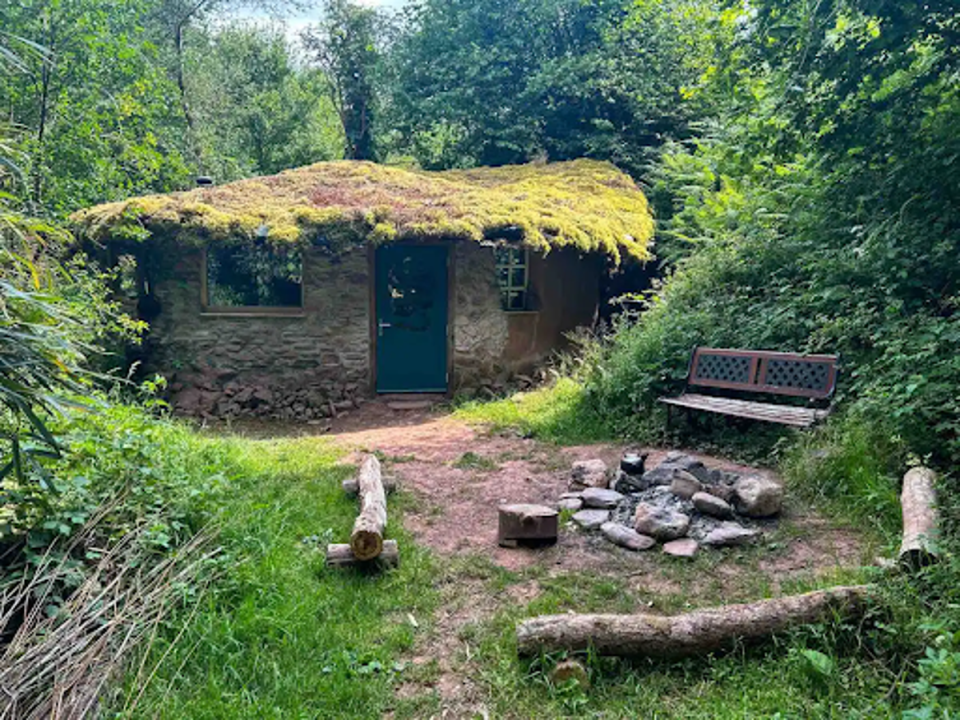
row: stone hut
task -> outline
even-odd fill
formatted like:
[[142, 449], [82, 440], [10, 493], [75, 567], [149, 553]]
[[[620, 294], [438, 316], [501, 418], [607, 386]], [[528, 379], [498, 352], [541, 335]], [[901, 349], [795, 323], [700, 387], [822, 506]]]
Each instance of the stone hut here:
[[83, 241], [107, 263], [125, 271], [127, 297], [150, 327], [141, 358], [146, 369], [166, 375], [174, 404], [184, 413], [226, 417], [251, 414], [292, 419], [318, 418], [374, 393], [452, 392], [526, 371], [564, 343], [567, 332], [596, 321], [602, 276], [626, 258], [648, 260], [653, 224], [646, 199], [631, 179], [605, 162], [582, 161], [440, 172], [427, 172], [352, 161], [322, 163], [266, 177], [107, 204], [76, 213], [73, 220]]

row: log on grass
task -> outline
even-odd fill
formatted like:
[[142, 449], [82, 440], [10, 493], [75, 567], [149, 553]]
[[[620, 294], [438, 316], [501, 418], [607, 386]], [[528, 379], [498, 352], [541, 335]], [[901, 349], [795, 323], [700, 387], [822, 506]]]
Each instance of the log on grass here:
[[518, 654], [529, 656], [540, 652], [581, 651], [591, 648], [600, 655], [676, 658], [704, 654], [729, 647], [739, 640], [758, 640], [797, 625], [813, 623], [837, 616], [854, 616], [863, 612], [870, 590], [869, 586], [842, 586], [819, 591], [750, 603], [705, 609], [670, 617], [641, 614], [629, 615], [553, 615], [530, 618], [517, 626]]
[[379, 556], [383, 547], [383, 535], [387, 522], [386, 499], [381, 473], [381, 467], [377, 457], [368, 454], [362, 462], [357, 476], [361, 508], [352, 530], [350, 544], [354, 554], [359, 560], [369, 560]]
[[901, 497], [903, 524], [902, 542], [899, 554], [901, 564], [909, 568], [916, 568], [936, 561], [939, 520], [936, 504], [935, 482], [936, 476], [932, 470], [924, 467], [914, 467], [904, 475]]
[[358, 567], [378, 565], [378, 566], [395, 567], [399, 566], [399, 552], [397, 540], [385, 540], [381, 552], [374, 560], [361, 560], [356, 557], [350, 545], [346, 543], [328, 544], [326, 552], [326, 566], [331, 567]]

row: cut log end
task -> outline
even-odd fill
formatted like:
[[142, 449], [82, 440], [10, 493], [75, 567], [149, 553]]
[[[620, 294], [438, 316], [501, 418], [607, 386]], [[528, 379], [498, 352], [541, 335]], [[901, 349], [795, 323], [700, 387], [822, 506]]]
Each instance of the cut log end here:
[[368, 560], [376, 557], [383, 551], [384, 543], [382, 536], [377, 532], [366, 530], [357, 530], [351, 536], [349, 545], [357, 558], [361, 560]]

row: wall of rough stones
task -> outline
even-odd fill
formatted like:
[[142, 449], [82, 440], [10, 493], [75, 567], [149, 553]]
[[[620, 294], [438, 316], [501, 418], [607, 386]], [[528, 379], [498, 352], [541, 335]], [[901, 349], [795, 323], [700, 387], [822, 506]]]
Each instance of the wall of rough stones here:
[[[185, 414], [206, 417], [258, 416], [313, 421], [353, 408], [371, 393], [370, 300], [370, 265], [367, 251], [359, 248], [335, 258], [317, 251], [306, 251], [303, 258], [304, 304], [301, 312], [278, 315], [204, 313], [201, 304], [202, 250], [171, 246], [166, 256], [178, 258], [171, 269], [153, 284], [153, 294], [161, 309], [152, 324], [146, 350], [148, 369], [166, 375], [176, 409]], [[501, 310], [492, 249], [473, 243], [457, 243], [451, 246], [454, 267], [450, 309], [453, 359], [452, 391], [506, 382], [512, 374], [526, 371], [564, 341], [563, 334], [580, 325], [590, 325], [596, 315], [599, 292], [599, 260], [564, 251], [552, 252], [545, 258], [531, 253], [531, 302], [536, 310], [525, 313], [505, 313]]]
[[161, 309], [151, 328], [152, 364], [169, 378], [177, 407], [186, 414], [224, 417], [254, 415], [291, 419], [316, 419], [353, 406], [355, 399], [366, 394], [369, 377], [369, 297], [367, 253], [361, 248], [334, 259], [317, 252], [303, 254], [304, 305], [301, 313], [284, 316], [233, 315], [202, 312], [201, 299], [202, 251], [177, 249], [180, 256], [169, 276], [155, 285], [154, 292]]

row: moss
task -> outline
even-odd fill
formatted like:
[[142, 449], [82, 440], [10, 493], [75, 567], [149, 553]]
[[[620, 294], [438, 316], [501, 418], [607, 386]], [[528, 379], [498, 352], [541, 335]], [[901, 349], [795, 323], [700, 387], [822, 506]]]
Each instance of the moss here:
[[426, 172], [353, 161], [321, 163], [267, 177], [255, 178], [219, 186], [102, 205], [78, 212], [72, 218], [83, 234], [101, 240], [175, 233], [185, 241], [239, 240], [255, 236], [260, 226], [267, 225], [272, 242], [345, 244], [349, 243], [450, 238], [477, 241], [509, 237], [544, 252], [569, 245], [585, 252], [604, 252], [619, 262], [623, 254], [642, 260], [648, 259], [653, 223], [646, 198], [631, 179], [609, 164], [585, 159], [569, 162], [438, 172]]

